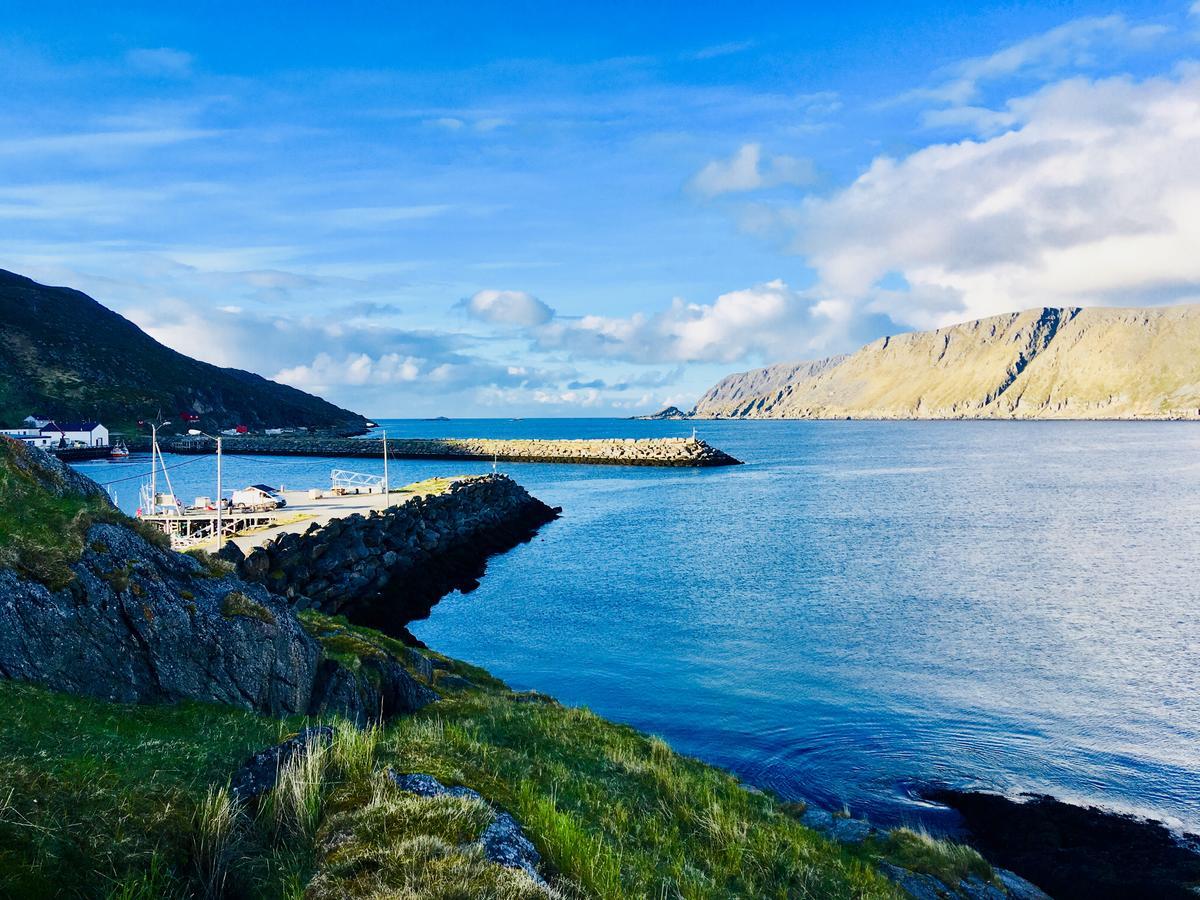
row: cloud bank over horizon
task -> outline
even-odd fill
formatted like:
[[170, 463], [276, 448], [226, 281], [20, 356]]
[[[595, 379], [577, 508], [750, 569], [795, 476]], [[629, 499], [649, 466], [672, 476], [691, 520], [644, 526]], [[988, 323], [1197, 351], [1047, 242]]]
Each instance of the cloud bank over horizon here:
[[1002, 38], [982, 18], [957, 57], [915, 54], [893, 69], [881, 63], [871, 20], [820, 78], [796, 64], [800, 52], [754, 28], [733, 42], [692, 34], [618, 54], [616, 43], [538, 55], [501, 41], [469, 62], [417, 48], [410, 66], [330, 57], [301, 70], [291, 47], [247, 70], [198, 31], [188, 43], [164, 32], [93, 54], [35, 41], [0, 43], [0, 73], [17, 88], [0, 105], [7, 127], [0, 141], [0, 266], [86, 291], [183, 353], [252, 370], [376, 415], [625, 414], [690, 403], [727, 371], [845, 352], [880, 336], [1038, 306], [1200, 302], [1200, 29], [1192, 6], [1165, 14], [1131, 10], [1007, 24]]

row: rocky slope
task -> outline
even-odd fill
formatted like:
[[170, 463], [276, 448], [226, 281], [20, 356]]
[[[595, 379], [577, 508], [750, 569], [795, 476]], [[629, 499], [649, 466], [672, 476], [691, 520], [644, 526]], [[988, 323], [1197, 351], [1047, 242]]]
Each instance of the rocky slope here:
[[705, 418], [1105, 418], [1200, 419], [1200, 305], [1138, 309], [1096, 308], [1043, 308], [982, 319], [932, 331], [882, 338], [847, 356], [757, 370], [726, 377], [703, 396], [691, 414]]
[[[179, 554], [152, 543], [118, 512], [97, 505], [104, 492], [46, 453], [0, 438], [0, 498], [7, 514], [13, 496], [35, 503], [40, 493], [50, 501], [37, 510], [43, 517], [60, 504], [82, 504], [62, 532], [78, 530], [83, 538], [77, 544], [65, 534], [50, 535], [55, 546], [21, 545], [19, 553], [0, 554], [0, 678], [34, 682], [56, 690], [124, 702], [171, 702], [195, 700], [227, 704], [274, 715], [335, 712], [357, 720], [409, 712], [434, 700], [436, 695], [413, 676], [414, 662], [403, 648], [378, 648], [349, 657], [320, 631], [310, 634], [288, 601], [240, 578], [225, 561]], [[58, 552], [63, 544], [71, 547], [70, 558], [54, 557], [55, 565], [42, 571], [35, 563], [39, 552]], [[9, 552], [16, 525], [8, 519], [2, 547]]]
[[95, 419], [122, 427], [160, 413], [174, 419], [181, 410], [201, 415], [201, 427], [226, 427], [240, 422], [252, 427], [315, 426], [363, 430], [364, 417], [299, 390], [238, 369], [222, 368], [189, 358], [155, 341], [132, 323], [79, 291], [42, 285], [18, 274], [0, 270], [0, 425], [16, 426], [28, 414], [42, 414], [63, 419]]

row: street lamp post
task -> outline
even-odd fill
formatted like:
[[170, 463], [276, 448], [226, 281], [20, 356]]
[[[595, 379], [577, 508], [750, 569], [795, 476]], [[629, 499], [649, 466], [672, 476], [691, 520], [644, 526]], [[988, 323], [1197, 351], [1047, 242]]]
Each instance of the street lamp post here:
[[222, 444], [223, 438], [219, 435], [215, 436], [204, 432], [199, 433], [216, 441], [217, 466], [216, 475], [216, 552], [219, 553], [223, 545], [222, 460]]
[[216, 543], [216, 552], [221, 553], [223, 537], [223, 521], [222, 517], [223, 507], [222, 482], [222, 437], [218, 436], [216, 440], [217, 458], [217, 494], [216, 498], [217, 504], [216, 529], [217, 534]]

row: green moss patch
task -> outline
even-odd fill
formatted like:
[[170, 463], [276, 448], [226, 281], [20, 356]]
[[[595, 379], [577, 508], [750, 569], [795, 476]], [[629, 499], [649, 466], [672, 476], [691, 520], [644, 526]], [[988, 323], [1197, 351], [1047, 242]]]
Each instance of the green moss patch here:
[[251, 618], [267, 624], [276, 624], [276, 617], [270, 609], [241, 591], [231, 591], [222, 599], [221, 612], [227, 618], [242, 617]]

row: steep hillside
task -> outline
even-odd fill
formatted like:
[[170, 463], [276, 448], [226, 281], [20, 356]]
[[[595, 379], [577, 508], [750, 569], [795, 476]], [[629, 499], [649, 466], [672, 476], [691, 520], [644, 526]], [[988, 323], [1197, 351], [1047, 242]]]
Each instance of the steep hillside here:
[[1141, 309], [1087, 308], [1044, 308], [986, 318], [941, 329], [882, 338], [849, 355], [796, 365], [776, 366], [727, 377], [703, 396], [692, 413], [701, 418], [1200, 418], [1200, 305]]
[[94, 418], [121, 427], [159, 413], [174, 419], [182, 410], [202, 415], [202, 425], [221, 427], [242, 423], [255, 427], [295, 425], [362, 428], [364, 418], [306, 393], [242, 370], [221, 368], [189, 358], [158, 343], [127, 320], [76, 289], [43, 286], [24, 277], [0, 269], [0, 424], [15, 425], [32, 412], [62, 419]]

